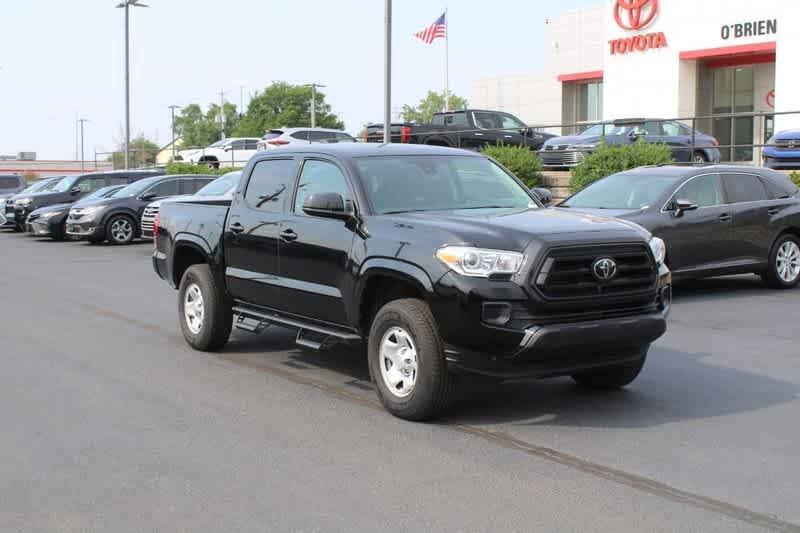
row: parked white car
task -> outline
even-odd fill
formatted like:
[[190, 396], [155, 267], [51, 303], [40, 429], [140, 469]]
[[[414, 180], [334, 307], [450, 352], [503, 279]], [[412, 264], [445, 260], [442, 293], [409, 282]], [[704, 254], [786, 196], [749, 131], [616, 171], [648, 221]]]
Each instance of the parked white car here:
[[227, 138], [219, 141], [203, 149], [180, 151], [176, 159], [197, 164], [208, 164], [208, 166], [213, 168], [226, 167], [243, 167], [247, 162], [257, 151], [257, 147], [260, 139], [256, 138]]
[[267, 132], [258, 143], [258, 151], [280, 148], [289, 145], [299, 143], [305, 144], [314, 143], [325, 143], [356, 142], [356, 139], [350, 135], [340, 130], [321, 128], [284, 128], [280, 129], [272, 129]]

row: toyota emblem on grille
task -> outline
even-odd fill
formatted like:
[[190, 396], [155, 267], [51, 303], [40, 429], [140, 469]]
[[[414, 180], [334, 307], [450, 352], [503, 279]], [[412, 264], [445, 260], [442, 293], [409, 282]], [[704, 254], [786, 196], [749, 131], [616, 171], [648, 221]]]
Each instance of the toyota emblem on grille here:
[[597, 258], [592, 265], [592, 272], [596, 279], [600, 281], [608, 281], [614, 278], [617, 273], [617, 264], [612, 258]]

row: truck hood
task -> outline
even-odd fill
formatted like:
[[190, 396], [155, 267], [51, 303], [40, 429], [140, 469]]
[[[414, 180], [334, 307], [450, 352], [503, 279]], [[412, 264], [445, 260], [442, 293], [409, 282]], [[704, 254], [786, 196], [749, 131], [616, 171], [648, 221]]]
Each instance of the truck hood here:
[[647, 240], [650, 236], [649, 232], [635, 223], [618, 219], [586, 213], [554, 209], [488, 209], [480, 210], [444, 211], [393, 215], [378, 217], [394, 225], [394, 230], [413, 230], [443, 241], [437, 244], [465, 244], [479, 247], [523, 252], [533, 240], [542, 243], [567, 242], [604, 242], [610, 240]]
[[639, 209], [609, 209], [591, 208], [571, 207], [555, 208], [558, 210], [578, 214], [585, 214], [604, 217], [627, 218], [637, 215], [643, 210]]
[[[576, 135], [574, 136], [570, 136], [554, 137], [547, 140], [544, 144], [545, 147], [550, 146], [570, 145], [577, 144], [599, 144], [601, 140], [601, 136], [588, 136]], [[614, 137], [610, 135], [605, 138]]]

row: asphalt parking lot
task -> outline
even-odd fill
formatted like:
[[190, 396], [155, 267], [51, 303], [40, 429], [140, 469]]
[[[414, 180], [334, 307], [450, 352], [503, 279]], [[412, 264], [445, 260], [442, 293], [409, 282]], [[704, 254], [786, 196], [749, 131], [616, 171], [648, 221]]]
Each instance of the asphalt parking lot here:
[[275, 328], [258, 337], [238, 331], [224, 353], [194, 353], [183, 341], [177, 322], [176, 293], [152, 274], [149, 243], [118, 247], [44, 241], [3, 232], [0, 321], [4, 367], [0, 375], [0, 480], [0, 531], [673, 531], [800, 531], [800, 335], [800, 291], [769, 291], [754, 277], [725, 278], [679, 285], [667, 335], [654, 345], [642, 376], [627, 390], [610, 393], [586, 392], [564, 379], [493, 386], [476, 382], [449, 418], [434, 424], [410, 424], [384, 413], [369, 386], [366, 363], [353, 352], [318, 353], [294, 347], [292, 333]]

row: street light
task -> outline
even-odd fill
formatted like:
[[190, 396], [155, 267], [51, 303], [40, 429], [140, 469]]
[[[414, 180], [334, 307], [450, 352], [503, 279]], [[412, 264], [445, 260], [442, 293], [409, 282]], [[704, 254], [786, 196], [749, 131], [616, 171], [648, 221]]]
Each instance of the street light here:
[[169, 106], [171, 113], [171, 119], [172, 141], [172, 150], [173, 154], [172, 157], [174, 161], [176, 154], [176, 145], [175, 122], [175, 110], [182, 107], [174, 104]]
[[384, 11], [384, 110], [384, 143], [391, 143], [391, 78], [392, 70], [391, 63], [392, 55], [391, 51], [392, 39], [392, 0], [385, 0]]
[[80, 151], [81, 167], [81, 171], [84, 171], [85, 158], [84, 155], [84, 124], [90, 120], [81, 118], [76, 121], [80, 124]]
[[325, 88], [328, 86], [316, 83], [312, 83], [305, 85], [311, 87], [311, 129], [316, 128], [316, 88]]
[[150, 7], [147, 5], [140, 3], [140, 0], [125, 0], [114, 7], [119, 8], [125, 9], [125, 152], [124, 156], [125, 165], [125, 169], [129, 169], [130, 135], [130, 80], [129, 73], [130, 69], [129, 52], [129, 7]]

